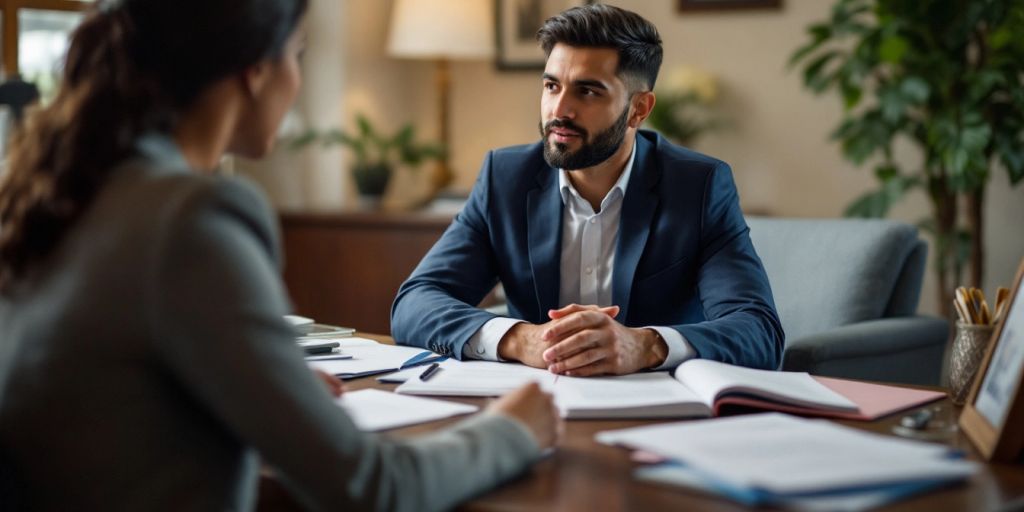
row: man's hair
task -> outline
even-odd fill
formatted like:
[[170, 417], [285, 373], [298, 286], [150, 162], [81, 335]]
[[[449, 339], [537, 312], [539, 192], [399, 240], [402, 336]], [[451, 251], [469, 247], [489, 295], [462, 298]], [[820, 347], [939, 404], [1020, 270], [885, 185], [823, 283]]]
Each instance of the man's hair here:
[[575, 47], [587, 47], [608, 48], [617, 50], [619, 57], [617, 73], [631, 91], [652, 90], [656, 81], [663, 55], [660, 36], [654, 25], [635, 13], [616, 7], [604, 4], [594, 4], [572, 8], [546, 20], [537, 34], [537, 40], [548, 57], [556, 44], [561, 43]]

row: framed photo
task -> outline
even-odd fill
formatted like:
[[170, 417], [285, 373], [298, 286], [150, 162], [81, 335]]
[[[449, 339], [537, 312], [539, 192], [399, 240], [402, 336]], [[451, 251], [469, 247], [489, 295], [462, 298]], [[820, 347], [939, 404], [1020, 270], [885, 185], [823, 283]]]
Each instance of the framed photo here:
[[780, 8], [783, 0], [677, 0], [678, 11], [706, 11], [736, 9], [759, 8]]
[[987, 460], [1010, 462], [1020, 460], [1024, 443], [1024, 343], [1024, 293], [1021, 282], [1024, 277], [1024, 260], [1022, 260], [1002, 319], [996, 329], [959, 421], [962, 430]]
[[546, 19], [572, 7], [593, 3], [593, 0], [495, 0], [496, 67], [500, 70], [514, 71], [519, 70], [543, 70], [545, 62], [545, 55], [536, 42], [536, 33]]

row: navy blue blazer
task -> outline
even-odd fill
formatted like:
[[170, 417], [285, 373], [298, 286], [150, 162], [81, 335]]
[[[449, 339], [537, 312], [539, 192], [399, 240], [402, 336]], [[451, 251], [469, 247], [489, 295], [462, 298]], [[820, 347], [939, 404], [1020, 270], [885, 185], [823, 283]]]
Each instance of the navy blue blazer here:
[[[613, 304], [621, 307], [616, 320], [629, 327], [668, 326], [678, 330], [701, 357], [755, 368], [776, 369], [781, 361], [784, 337], [764, 268], [751, 243], [729, 166], [723, 162], [672, 144], [653, 132], [641, 131], [637, 134], [635, 163], [623, 202], [612, 279]], [[463, 346], [494, 315], [475, 307], [500, 279], [507, 297], [510, 316], [538, 324], [548, 322], [547, 310], [559, 308], [562, 204], [557, 173], [543, 158], [541, 142], [491, 151], [487, 156], [466, 206], [401, 287], [392, 308], [392, 334], [398, 343], [420, 346], [461, 359]]]

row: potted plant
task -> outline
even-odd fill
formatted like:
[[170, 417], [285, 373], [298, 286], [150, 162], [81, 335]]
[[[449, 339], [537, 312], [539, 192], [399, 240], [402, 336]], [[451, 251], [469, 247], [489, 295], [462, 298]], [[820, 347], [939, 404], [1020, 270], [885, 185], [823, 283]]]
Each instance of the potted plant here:
[[390, 137], [377, 131], [363, 114], [356, 116], [356, 130], [354, 134], [337, 128], [329, 129], [321, 133], [311, 129], [293, 140], [291, 147], [297, 149], [318, 141], [325, 147], [340, 145], [348, 147], [352, 152], [355, 159], [352, 171], [359, 194], [374, 201], [379, 200], [384, 193], [391, 176], [400, 163], [414, 169], [426, 161], [440, 159], [446, 151], [440, 144], [420, 143], [415, 142], [415, 127], [410, 123], [406, 124]]
[[[790, 57], [790, 65], [801, 64], [805, 86], [815, 92], [837, 91], [844, 104], [844, 118], [831, 137], [840, 142], [843, 156], [859, 166], [871, 159], [880, 188], [857, 199], [845, 212], [850, 216], [885, 216], [891, 205], [915, 189], [926, 193], [933, 210], [919, 225], [934, 236], [940, 304], [946, 317], [951, 317], [952, 289], [962, 281], [962, 267], [970, 263], [970, 285], [979, 286], [983, 275], [983, 208], [985, 187], [992, 174], [1004, 169], [1014, 186], [1024, 179], [1024, 84], [1021, 64], [1024, 60], [1024, 4], [1018, 0], [839, 0], [834, 6], [830, 19], [809, 26], [810, 40]], [[910, 167], [892, 157], [898, 140], [908, 141], [924, 155], [920, 167]]]

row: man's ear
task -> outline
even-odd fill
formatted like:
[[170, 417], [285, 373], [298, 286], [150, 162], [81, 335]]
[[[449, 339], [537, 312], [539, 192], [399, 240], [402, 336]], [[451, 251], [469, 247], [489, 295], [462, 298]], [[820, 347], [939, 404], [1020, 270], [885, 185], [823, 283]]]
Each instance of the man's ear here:
[[269, 80], [270, 74], [270, 67], [267, 62], [262, 61], [248, 67], [242, 71], [240, 77], [243, 90], [247, 97], [252, 98], [258, 97], [261, 93]]
[[639, 128], [642, 124], [649, 116], [655, 104], [656, 100], [654, 92], [649, 91], [636, 93], [631, 101], [633, 104], [633, 112], [629, 119], [629, 126], [633, 128]]

